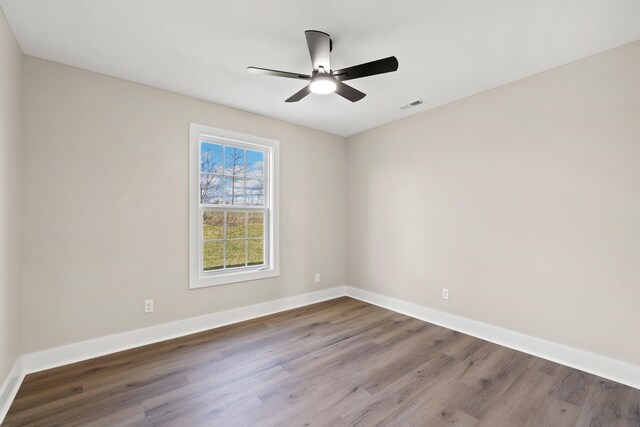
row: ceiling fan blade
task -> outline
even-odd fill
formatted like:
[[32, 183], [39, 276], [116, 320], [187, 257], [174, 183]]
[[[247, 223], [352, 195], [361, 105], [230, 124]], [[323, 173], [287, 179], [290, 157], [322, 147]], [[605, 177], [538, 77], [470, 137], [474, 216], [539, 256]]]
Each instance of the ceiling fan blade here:
[[310, 54], [311, 60], [313, 65], [313, 69], [317, 71], [319, 67], [323, 67], [327, 73], [330, 69], [330, 53], [331, 47], [330, 36], [324, 32], [313, 30], [306, 30], [305, 34]]
[[336, 89], [335, 93], [339, 95], [352, 102], [356, 102], [360, 100], [366, 96], [366, 94], [352, 87], [338, 81], [336, 83]]
[[309, 84], [302, 89], [284, 101], [287, 102], [297, 102], [304, 98], [305, 97], [311, 93]]
[[258, 74], [262, 74], [280, 77], [284, 77], [288, 78], [309, 80], [311, 76], [307, 75], [289, 72], [274, 70], [264, 68], [254, 67], [247, 67], [247, 71]]
[[393, 56], [386, 58], [334, 71], [333, 74], [336, 79], [340, 81], [344, 81], [359, 78], [396, 71], [399, 65], [397, 59]]

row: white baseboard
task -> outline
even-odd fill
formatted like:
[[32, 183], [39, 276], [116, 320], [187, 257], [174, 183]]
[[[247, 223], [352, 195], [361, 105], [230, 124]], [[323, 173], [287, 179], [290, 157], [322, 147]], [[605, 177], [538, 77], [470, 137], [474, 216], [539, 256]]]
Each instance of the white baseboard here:
[[25, 354], [23, 358], [23, 369], [26, 374], [60, 366], [162, 341], [187, 335], [291, 309], [339, 297], [345, 295], [346, 291], [344, 286], [337, 287], [266, 302], [201, 316], [158, 325], [146, 328], [98, 338], [31, 353]]
[[631, 364], [600, 355], [502, 328], [404, 301], [357, 288], [346, 286], [347, 296], [431, 323], [435, 324], [510, 348], [549, 360], [627, 385], [635, 388], [640, 389], [640, 366]]
[[13, 367], [0, 387], [0, 424], [3, 421], [12, 403], [25, 376], [22, 363], [23, 361], [21, 356], [15, 362]]

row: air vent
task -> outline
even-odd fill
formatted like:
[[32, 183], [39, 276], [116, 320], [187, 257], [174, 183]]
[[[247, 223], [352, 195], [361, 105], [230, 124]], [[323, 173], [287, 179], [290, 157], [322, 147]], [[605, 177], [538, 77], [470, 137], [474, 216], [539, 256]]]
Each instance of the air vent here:
[[419, 99], [417, 100], [416, 100], [407, 104], [398, 107], [399, 109], [404, 110], [419, 106], [419, 105], [423, 104], [424, 101], [420, 99]]

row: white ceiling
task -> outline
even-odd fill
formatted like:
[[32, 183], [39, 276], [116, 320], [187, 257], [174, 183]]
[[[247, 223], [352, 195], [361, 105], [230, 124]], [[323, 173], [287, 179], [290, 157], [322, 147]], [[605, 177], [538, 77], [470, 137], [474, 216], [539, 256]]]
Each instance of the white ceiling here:
[[[640, 35], [640, 0], [402, 0], [391, 2], [364, 0], [246, 0], [0, 0], [0, 4], [25, 54], [32, 55], [291, 122], [343, 136], [347, 136], [434, 107], [639, 39]], [[247, 73], [247, 65], [310, 74], [311, 66], [304, 35], [307, 28], [328, 32], [333, 38], [332, 68], [337, 69], [393, 55], [400, 61], [399, 71], [348, 82], [368, 96], [354, 104], [337, 95], [311, 95], [296, 104], [283, 101], [304, 86], [306, 82]], [[420, 97], [425, 105], [404, 111], [397, 108]]]

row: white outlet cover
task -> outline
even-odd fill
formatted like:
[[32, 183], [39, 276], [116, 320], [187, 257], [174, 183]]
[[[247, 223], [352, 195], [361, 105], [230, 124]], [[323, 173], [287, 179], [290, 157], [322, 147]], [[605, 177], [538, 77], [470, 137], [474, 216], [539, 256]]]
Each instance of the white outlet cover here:
[[447, 300], [451, 299], [450, 298], [449, 289], [447, 288], [442, 288], [442, 299]]

